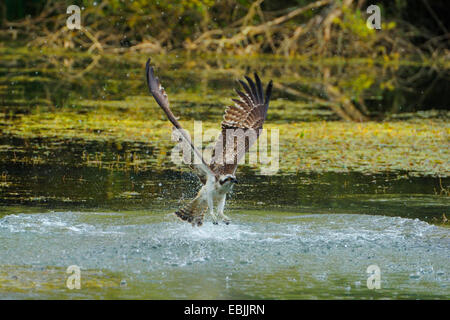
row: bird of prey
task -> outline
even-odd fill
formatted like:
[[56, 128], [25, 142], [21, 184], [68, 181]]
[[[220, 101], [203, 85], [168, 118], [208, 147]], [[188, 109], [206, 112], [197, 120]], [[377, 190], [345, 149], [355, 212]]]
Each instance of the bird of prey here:
[[270, 81], [264, 93], [260, 78], [254, 73], [255, 82], [249, 77], [245, 76], [247, 83], [239, 79], [243, 91], [235, 89], [239, 99], [233, 99], [234, 105], [226, 107], [221, 127], [221, 133], [217, 140], [210, 163], [206, 163], [200, 151], [195, 147], [172, 112], [167, 95], [159, 80], [155, 75], [149, 59], [146, 64], [146, 79], [149, 90], [170, 121], [179, 132], [183, 142], [188, 144], [194, 155], [194, 167], [203, 185], [196, 197], [187, 204], [175, 212], [179, 218], [196, 226], [202, 226], [205, 212], [207, 209], [216, 225], [220, 219], [228, 225], [231, 220], [223, 213], [227, 195], [232, 189], [237, 180], [235, 174], [238, 163], [256, 140], [261, 132], [267, 113], [272, 90], [272, 81]]

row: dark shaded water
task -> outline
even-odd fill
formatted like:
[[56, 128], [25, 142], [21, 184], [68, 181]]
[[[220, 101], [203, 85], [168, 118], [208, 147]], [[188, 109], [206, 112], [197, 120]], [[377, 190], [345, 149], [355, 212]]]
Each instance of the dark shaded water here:
[[[284, 86], [274, 91], [274, 99], [281, 98], [308, 103], [316, 112], [309, 115], [302, 114], [302, 120], [337, 118], [332, 112], [323, 112], [329, 108], [317, 104], [314, 98], [329, 98], [332, 103], [336, 103], [323, 84], [327, 83], [339, 87], [343, 95], [353, 101], [358, 108], [376, 118], [391, 114], [429, 110], [447, 110], [450, 99], [450, 74], [448, 70], [435, 65], [427, 65], [400, 60], [393, 61], [389, 64], [370, 60], [333, 60], [319, 64], [293, 59], [279, 59], [271, 57], [252, 59], [229, 57], [190, 57], [174, 55], [152, 57], [158, 68], [158, 74], [169, 84], [173, 93], [197, 93], [227, 96], [235, 88], [237, 75], [257, 71], [265, 78], [270, 78]], [[79, 106], [80, 100], [120, 100], [133, 95], [143, 95], [147, 90], [144, 82], [143, 65], [148, 56], [129, 56], [123, 59], [116, 56], [95, 57], [58, 55], [50, 52], [37, 54], [23, 50], [18, 54], [14, 50], [4, 48], [4, 58], [0, 63], [0, 107], [5, 114], [28, 112], [34, 107], [60, 108], [64, 106]], [[220, 108], [209, 108], [201, 116], [206, 119], [214, 117], [222, 112]], [[183, 117], [188, 118], [197, 113], [186, 107]], [[282, 119], [274, 116], [273, 120], [296, 120], [283, 113]], [[303, 92], [302, 96], [295, 95], [285, 88], [289, 88]], [[189, 99], [182, 102], [189, 104]]]
[[[448, 185], [448, 179], [427, 178], [392, 175], [366, 175], [358, 173], [340, 174], [333, 173], [262, 176], [248, 172], [239, 175], [240, 184], [236, 186], [228, 204], [234, 209], [280, 210], [289, 212], [310, 213], [330, 213], [337, 212], [360, 213], [417, 218], [431, 223], [440, 222], [443, 214], [447, 213], [450, 206], [450, 198], [439, 195], [440, 183]], [[68, 208], [129, 210], [134, 209], [157, 209], [165, 211], [176, 209], [179, 205], [178, 199], [188, 199], [194, 197], [201, 185], [192, 173], [167, 170], [163, 171], [127, 172], [93, 168], [66, 166], [10, 164], [6, 167], [0, 167], [7, 175], [2, 182], [0, 193], [3, 205], [28, 205], [51, 209]]]
[[[24, 140], [16, 138], [3, 138], [3, 145], [16, 146], [0, 150], [1, 159], [0, 163], [1, 181], [0, 196], [4, 205], [28, 205], [51, 209], [67, 208], [106, 209], [126, 210], [131, 209], [160, 209], [164, 211], [176, 209], [179, 204], [178, 199], [188, 199], [194, 197], [201, 185], [195, 175], [188, 170], [178, 167], [163, 169], [158, 166], [155, 160], [155, 149], [141, 144], [131, 143], [121, 143], [119, 147], [112, 143], [66, 141], [54, 142], [43, 139]], [[242, 208], [264, 210], [269, 209], [303, 213], [328, 213], [339, 212], [376, 214], [420, 219], [432, 223], [441, 222], [443, 214], [447, 213], [450, 206], [450, 198], [441, 192], [450, 184], [450, 178], [422, 177], [410, 176], [406, 173], [365, 174], [361, 173], [296, 173], [282, 173], [270, 176], [260, 175], [247, 167], [242, 167], [239, 174], [240, 183], [236, 186], [228, 204], [237, 210]], [[143, 170], [128, 164], [123, 160], [131, 157], [138, 157], [150, 165]], [[89, 154], [95, 159], [95, 154], [102, 152], [102, 162], [94, 166], [85, 164], [84, 155]], [[120, 163], [115, 162], [117, 157], [123, 159]]]

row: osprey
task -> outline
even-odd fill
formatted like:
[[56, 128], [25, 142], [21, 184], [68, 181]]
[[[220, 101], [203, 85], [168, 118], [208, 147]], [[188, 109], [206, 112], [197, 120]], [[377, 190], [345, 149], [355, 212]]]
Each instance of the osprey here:
[[[198, 161], [194, 161], [194, 167], [203, 185], [195, 198], [175, 213], [179, 218], [190, 223], [194, 226], [202, 226], [204, 217], [204, 213], [208, 209], [215, 225], [220, 218], [224, 223], [229, 224], [230, 219], [223, 213], [227, 194], [237, 182], [235, 174], [238, 163], [256, 140], [261, 132], [266, 116], [272, 89], [272, 80], [267, 86], [265, 96], [260, 79], [256, 73], [254, 75], [255, 81], [245, 75], [247, 82], [239, 80], [244, 92], [235, 89], [239, 99], [232, 99], [235, 104], [227, 107], [221, 125], [221, 133], [216, 142], [210, 164], [207, 164], [201, 153], [193, 144], [172, 112], [166, 92], [155, 75], [149, 59], [146, 64], [146, 79], [149, 90], [170, 121], [180, 133], [181, 137], [189, 146]], [[244, 137], [243, 141], [238, 137]]]

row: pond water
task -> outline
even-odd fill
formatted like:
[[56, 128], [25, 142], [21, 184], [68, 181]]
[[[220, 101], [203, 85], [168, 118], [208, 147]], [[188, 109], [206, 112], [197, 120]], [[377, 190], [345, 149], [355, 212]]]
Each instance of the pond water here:
[[[215, 226], [209, 221], [200, 229], [177, 221], [172, 215], [150, 210], [129, 212], [82, 212], [70, 211], [9, 214], [0, 219], [2, 282], [0, 298], [99, 298], [178, 299], [241, 299], [368, 298], [447, 299], [450, 293], [449, 280], [449, 267], [450, 233], [448, 228], [438, 227], [416, 219], [358, 214], [341, 213], [305, 214], [279, 212], [268, 210], [237, 210], [232, 213], [233, 224]], [[81, 268], [81, 289], [71, 291], [64, 286], [67, 276], [64, 269], [74, 264]], [[371, 265], [379, 266], [381, 273], [381, 289], [368, 290], [366, 269]]]
[[[135, 55], [122, 60], [106, 56], [96, 64], [91, 57], [74, 57], [45, 52], [40, 55], [21, 48], [14, 50], [0, 47], [4, 58], [0, 67], [0, 298], [28, 298], [246, 299], [448, 299], [450, 295], [450, 197], [449, 129], [447, 121], [448, 75], [431, 66], [408, 64], [373, 65], [356, 61], [349, 63], [335, 62], [324, 65], [282, 59], [192, 58], [174, 56], [169, 62], [161, 57], [155, 59], [171, 93], [174, 108], [187, 124], [194, 119], [217, 124], [234, 86], [234, 79], [255, 68], [286, 86], [307, 92], [310, 98], [302, 98], [280, 87], [274, 93], [274, 101], [268, 121], [280, 127], [282, 156], [279, 173], [263, 176], [255, 167], [244, 165], [238, 171], [239, 181], [229, 199], [226, 210], [233, 223], [214, 225], [208, 219], [202, 228], [194, 228], [178, 220], [172, 213], [182, 202], [195, 196], [201, 185], [194, 175], [170, 162], [170, 128], [148, 95], [143, 81], [142, 66], [147, 58]], [[340, 122], [329, 107], [315, 102], [311, 97], [326, 98], [328, 93], [320, 86], [325, 73], [348, 96], [366, 107], [374, 117], [392, 117], [391, 122], [362, 124]], [[70, 290], [66, 287], [67, 269], [71, 264], [81, 267], [81, 289]], [[367, 268], [372, 265], [380, 268], [381, 289], [371, 290], [367, 287]]]
[[[327, 174], [295, 175], [267, 177], [249, 173], [240, 175], [241, 184], [237, 185], [228, 203], [227, 214], [233, 219], [230, 225], [213, 225], [209, 219], [202, 228], [194, 228], [178, 220], [171, 212], [179, 206], [178, 198], [190, 198], [200, 186], [193, 176], [173, 171], [130, 173], [88, 168], [63, 170], [49, 166], [17, 167], [7, 167], [17, 184], [1, 194], [5, 205], [0, 208], [0, 298], [113, 298], [164, 299], [168, 298], [231, 299], [368, 298], [447, 299], [450, 294], [450, 230], [442, 221], [442, 215], [450, 209], [450, 199], [433, 193], [439, 185], [438, 179], [357, 174]], [[66, 267], [76, 265], [81, 268], [82, 290], [66, 289]], [[381, 289], [371, 290], [367, 288], [367, 267], [377, 265], [381, 271]]]

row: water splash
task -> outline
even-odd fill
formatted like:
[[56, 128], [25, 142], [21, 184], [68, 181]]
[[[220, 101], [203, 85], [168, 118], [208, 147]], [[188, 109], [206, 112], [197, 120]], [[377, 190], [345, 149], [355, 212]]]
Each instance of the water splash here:
[[[258, 283], [252, 285], [246, 282], [245, 278], [287, 272], [286, 281], [293, 286], [307, 283], [306, 287], [318, 289], [326, 285], [335, 287], [337, 279], [346, 284], [342, 286], [343, 293], [365, 289], [366, 267], [375, 263], [382, 269], [383, 285], [394, 293], [413, 292], [427, 288], [440, 288], [438, 293], [449, 292], [448, 282], [450, 249], [450, 230], [421, 221], [403, 218], [350, 214], [329, 214], [269, 216], [241, 215], [230, 225], [217, 225], [207, 222], [200, 228], [194, 228], [169, 216], [113, 213], [52, 212], [53, 213], [7, 215], [0, 220], [0, 262], [5, 265], [53, 266], [64, 267], [75, 264], [85, 269], [99, 269], [125, 273], [144, 282], [149, 281], [147, 275], [165, 275], [161, 281], [170, 281], [179, 291], [188, 280], [208, 277], [222, 281], [226, 288], [230, 288], [230, 279], [239, 279], [241, 289], [257, 292]], [[282, 298], [287, 292], [279, 292]], [[408, 281], [400, 285], [398, 281]]]

